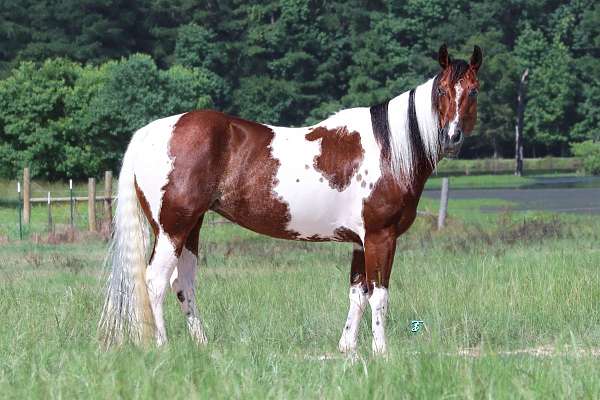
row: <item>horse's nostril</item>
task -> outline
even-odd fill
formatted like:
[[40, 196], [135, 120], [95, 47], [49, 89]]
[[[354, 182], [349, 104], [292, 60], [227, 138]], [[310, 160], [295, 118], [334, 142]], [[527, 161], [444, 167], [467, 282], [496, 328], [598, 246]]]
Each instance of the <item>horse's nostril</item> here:
[[462, 131], [457, 131], [450, 139], [451, 143], [455, 145], [461, 142], [462, 140]]

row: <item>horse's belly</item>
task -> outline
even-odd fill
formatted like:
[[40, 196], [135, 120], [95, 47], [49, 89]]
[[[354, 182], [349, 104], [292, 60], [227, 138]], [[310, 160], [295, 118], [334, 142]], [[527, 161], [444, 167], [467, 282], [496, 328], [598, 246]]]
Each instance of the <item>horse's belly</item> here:
[[316, 179], [315, 185], [306, 184], [297, 190], [286, 190], [286, 184], [280, 184], [277, 191], [282, 201], [286, 203], [289, 211], [289, 221], [287, 225], [287, 229], [296, 233], [299, 239], [308, 239], [317, 240], [321, 239], [340, 240], [340, 231], [350, 230], [361, 237], [364, 230], [362, 215], [362, 196], [351, 189], [341, 192], [322, 184], [320, 180]]
[[361, 199], [348, 193], [342, 193], [332, 196], [330, 191], [321, 191], [298, 187], [295, 191], [266, 193], [262, 196], [255, 196], [247, 191], [247, 185], [242, 185], [236, 190], [232, 190], [222, 197], [213, 209], [225, 217], [238, 224], [255, 232], [279, 238], [298, 240], [345, 240], [344, 232], [349, 230], [355, 233], [360, 237], [363, 230]]

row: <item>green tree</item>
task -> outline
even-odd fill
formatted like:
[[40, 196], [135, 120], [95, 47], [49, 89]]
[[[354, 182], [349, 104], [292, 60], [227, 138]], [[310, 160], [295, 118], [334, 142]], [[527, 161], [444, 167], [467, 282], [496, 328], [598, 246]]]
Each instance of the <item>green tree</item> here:
[[211, 30], [193, 23], [179, 27], [174, 55], [176, 63], [187, 67], [200, 67], [210, 70], [214, 68], [216, 62], [219, 57], [219, 51], [218, 46], [215, 42], [215, 35]]
[[548, 146], [556, 144], [560, 145], [561, 153], [565, 154], [569, 137], [569, 127], [566, 112], [572, 97], [572, 75], [569, 69], [571, 58], [569, 51], [561, 41], [558, 35], [548, 41], [543, 33], [539, 30], [526, 26], [516, 42], [515, 53], [518, 63], [522, 70], [530, 68], [530, 76], [528, 88], [527, 104], [524, 117], [525, 123], [525, 139], [538, 145]]
[[79, 66], [63, 59], [53, 59], [45, 62], [39, 67], [31, 62], [25, 62], [15, 69], [7, 79], [0, 81], [0, 173], [4, 176], [14, 176], [24, 165], [29, 165], [33, 175], [55, 178], [58, 176], [56, 168], [64, 157], [61, 146], [64, 138], [62, 136], [66, 123], [65, 108], [65, 100], [71, 90], [80, 72]]

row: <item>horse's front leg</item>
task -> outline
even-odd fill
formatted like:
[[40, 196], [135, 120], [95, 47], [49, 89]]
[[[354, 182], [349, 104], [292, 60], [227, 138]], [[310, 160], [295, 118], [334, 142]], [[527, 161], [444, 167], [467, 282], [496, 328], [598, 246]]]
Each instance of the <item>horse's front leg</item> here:
[[395, 227], [374, 232], [367, 232], [365, 239], [365, 262], [366, 278], [370, 294], [368, 301], [371, 307], [372, 317], [372, 331], [373, 335], [372, 350], [374, 354], [385, 354], [387, 351], [387, 343], [385, 333], [385, 320], [388, 307], [388, 288], [390, 275], [395, 251], [396, 239], [396, 232]]
[[339, 351], [346, 353], [352, 353], [356, 350], [359, 327], [363, 314], [368, 302], [368, 288], [366, 284], [364, 250], [362, 245], [355, 244], [354, 247], [350, 277], [350, 286], [349, 295], [350, 305], [346, 321], [339, 343]]

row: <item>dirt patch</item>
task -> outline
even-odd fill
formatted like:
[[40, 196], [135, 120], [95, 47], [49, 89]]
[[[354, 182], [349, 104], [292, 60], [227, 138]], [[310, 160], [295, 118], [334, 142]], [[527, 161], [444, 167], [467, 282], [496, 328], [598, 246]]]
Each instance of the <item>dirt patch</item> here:
[[95, 233], [97, 232], [77, 231], [79, 230], [69, 228], [57, 229], [52, 232], [42, 234], [38, 233], [32, 234], [31, 241], [36, 244], [54, 244], [52, 245], [67, 243], [84, 242], [92, 240], [108, 240], [109, 236], [108, 232], [103, 232]]

